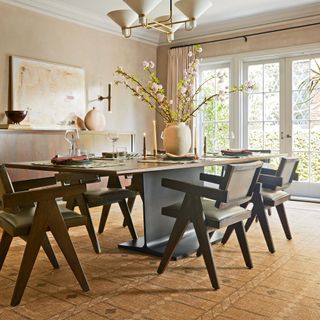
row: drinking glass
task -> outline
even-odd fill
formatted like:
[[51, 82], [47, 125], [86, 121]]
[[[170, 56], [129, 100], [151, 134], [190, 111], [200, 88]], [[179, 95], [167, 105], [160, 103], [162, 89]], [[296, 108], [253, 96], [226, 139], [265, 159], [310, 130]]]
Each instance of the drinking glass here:
[[127, 158], [127, 148], [125, 147], [117, 147], [116, 151], [117, 153], [117, 161], [118, 159], [120, 163], [124, 163]]
[[71, 156], [75, 156], [76, 154], [76, 143], [79, 139], [79, 133], [77, 129], [75, 128], [71, 128], [73, 129], [67, 129], [65, 133], [65, 139], [70, 145], [70, 149], [69, 153]]
[[112, 158], [115, 158], [115, 149], [116, 143], [119, 139], [119, 134], [116, 132], [109, 132], [107, 135], [108, 140], [112, 142]]

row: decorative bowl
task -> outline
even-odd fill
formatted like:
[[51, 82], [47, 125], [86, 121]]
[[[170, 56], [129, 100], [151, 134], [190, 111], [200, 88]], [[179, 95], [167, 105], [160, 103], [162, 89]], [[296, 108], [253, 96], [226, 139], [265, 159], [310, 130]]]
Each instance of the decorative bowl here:
[[14, 124], [18, 124], [23, 120], [24, 120], [28, 112], [29, 111], [23, 110], [12, 110], [10, 111], [5, 111], [5, 113], [7, 117], [10, 121], [10, 122]]

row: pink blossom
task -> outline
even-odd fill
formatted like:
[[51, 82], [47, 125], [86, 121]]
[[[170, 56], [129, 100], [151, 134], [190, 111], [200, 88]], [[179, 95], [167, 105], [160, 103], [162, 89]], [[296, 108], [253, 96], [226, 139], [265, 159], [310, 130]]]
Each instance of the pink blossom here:
[[164, 100], [165, 96], [163, 94], [159, 93], [158, 92], [157, 97], [158, 101], [161, 102]]
[[159, 89], [159, 87], [157, 83], [152, 83], [151, 89], [152, 89], [154, 93], [157, 93]]
[[148, 68], [150, 64], [149, 63], [148, 61], [143, 61], [143, 66], [144, 68]]
[[196, 47], [196, 52], [199, 53], [200, 53], [204, 50], [200, 47], [198, 47], [197, 49]]
[[155, 63], [152, 61], [149, 62], [149, 66], [152, 70], [155, 66]]
[[191, 51], [188, 52], [188, 57], [192, 57], [193, 56], [193, 52]]
[[187, 91], [187, 88], [184, 86], [183, 86], [180, 91], [183, 96]]
[[170, 100], [169, 103], [171, 105], [173, 105], [173, 100]]
[[136, 92], [139, 93], [140, 93], [141, 88], [142, 87], [138, 85], [137, 87], [136, 85]]

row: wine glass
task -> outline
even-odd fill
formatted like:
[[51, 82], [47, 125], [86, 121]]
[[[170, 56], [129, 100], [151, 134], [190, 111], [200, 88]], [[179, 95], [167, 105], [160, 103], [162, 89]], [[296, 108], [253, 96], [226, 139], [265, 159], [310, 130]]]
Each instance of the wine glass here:
[[116, 143], [119, 139], [119, 134], [116, 132], [109, 132], [107, 135], [108, 140], [112, 142], [112, 158], [115, 158], [115, 147]]
[[76, 143], [79, 139], [79, 133], [77, 129], [75, 128], [70, 128], [72, 129], [67, 129], [65, 133], [65, 139], [70, 145], [70, 150], [69, 154], [72, 156], [76, 155]]

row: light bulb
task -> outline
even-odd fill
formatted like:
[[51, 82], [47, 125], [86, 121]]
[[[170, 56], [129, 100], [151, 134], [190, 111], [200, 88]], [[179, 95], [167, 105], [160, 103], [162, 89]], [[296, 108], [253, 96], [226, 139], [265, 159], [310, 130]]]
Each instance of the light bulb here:
[[125, 38], [130, 38], [131, 36], [131, 29], [127, 28], [122, 28], [122, 33]]
[[174, 33], [172, 32], [168, 33], [167, 34], [167, 40], [170, 44], [173, 40], [174, 42]]
[[194, 29], [197, 25], [196, 21], [197, 20], [193, 19], [192, 20], [185, 23], [185, 29], [186, 31], [190, 31]]

